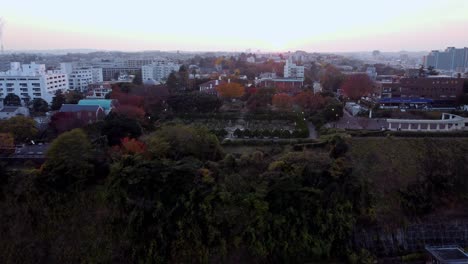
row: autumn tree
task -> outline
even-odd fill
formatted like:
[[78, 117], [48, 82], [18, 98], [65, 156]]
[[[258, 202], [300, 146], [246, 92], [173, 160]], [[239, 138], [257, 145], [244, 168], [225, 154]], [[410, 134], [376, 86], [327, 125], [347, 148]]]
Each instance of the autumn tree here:
[[14, 138], [13, 137], [10, 133], [0, 133], [0, 155], [6, 154], [10, 154], [14, 152], [15, 150]]
[[273, 105], [279, 109], [284, 111], [287, 110], [291, 110], [293, 100], [288, 94], [282, 93], [278, 93], [280, 94], [275, 94], [272, 99], [272, 101]]
[[331, 65], [327, 65], [323, 71], [321, 75], [320, 82], [324, 90], [327, 91], [336, 92], [340, 87], [342, 83], [345, 78], [344, 74], [335, 67]]
[[343, 91], [344, 95], [353, 100], [357, 100], [364, 96], [365, 96], [372, 92], [373, 88], [373, 84], [368, 75], [364, 74], [355, 74], [347, 77], [343, 84], [342, 84], [341, 88]]
[[316, 111], [322, 108], [325, 104], [325, 100], [321, 95], [312, 93], [313, 92], [307, 91], [306, 92], [302, 92], [298, 94], [294, 97], [294, 101], [298, 106], [302, 108], [303, 111], [311, 112]]
[[245, 88], [240, 84], [239, 83], [231, 82], [232, 83], [228, 83], [220, 84], [216, 89], [220, 96], [226, 99], [230, 99], [237, 98], [241, 97], [244, 93], [245, 92]]

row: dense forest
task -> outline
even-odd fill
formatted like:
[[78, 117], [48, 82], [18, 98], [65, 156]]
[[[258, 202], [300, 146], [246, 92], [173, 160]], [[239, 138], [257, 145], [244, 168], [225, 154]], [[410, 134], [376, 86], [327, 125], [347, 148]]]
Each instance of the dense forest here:
[[[215, 136], [203, 127], [170, 124], [140, 138], [123, 138], [119, 145], [109, 146], [108, 142], [117, 131], [106, 131], [106, 124], [114, 121], [108, 118], [105, 122], [63, 133], [51, 143], [45, 163], [38, 167], [33, 163], [17, 166], [1, 167], [0, 190], [0, 263], [290, 263], [343, 261], [353, 263], [372, 262], [373, 256], [366, 250], [354, 247], [350, 239], [357, 228], [389, 222], [387, 216], [397, 215], [404, 221], [429, 214], [444, 206], [465, 205], [467, 158], [468, 143], [463, 139], [451, 141], [447, 148], [437, 148], [440, 143], [434, 139], [353, 139], [337, 134], [326, 137], [324, 143], [317, 146], [297, 148], [275, 145], [267, 147], [225, 151]], [[124, 121], [126, 132], [130, 136], [133, 127]], [[397, 175], [418, 175], [406, 181]], [[400, 150], [410, 154], [399, 158]], [[388, 199], [390, 206], [383, 206]]]

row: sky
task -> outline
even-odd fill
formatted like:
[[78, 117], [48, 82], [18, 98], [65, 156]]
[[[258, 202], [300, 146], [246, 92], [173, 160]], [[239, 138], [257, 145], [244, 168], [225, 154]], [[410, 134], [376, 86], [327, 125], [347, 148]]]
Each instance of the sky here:
[[344, 52], [380, 50], [385, 51], [425, 51], [444, 48], [448, 46], [468, 47], [468, 0], [288, 0], [238, 0], [234, 1], [216, 0], [134, 0], [130, 1], [86, 0], [73, 1], [55, 0], [0, 0], [0, 14], [6, 21], [3, 32], [5, 50], [89, 49], [133, 51], [153, 50], [214, 51], [244, 51], [248, 49], [266, 51], [288, 51], [303, 50], [311, 52]]

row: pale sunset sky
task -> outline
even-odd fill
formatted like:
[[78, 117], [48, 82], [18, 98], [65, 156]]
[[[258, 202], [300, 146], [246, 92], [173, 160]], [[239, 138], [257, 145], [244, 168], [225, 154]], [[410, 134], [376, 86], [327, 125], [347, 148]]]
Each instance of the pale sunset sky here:
[[0, 0], [0, 16], [6, 20], [3, 37], [6, 50], [91, 49], [132, 51], [151, 50], [219, 51], [243, 51], [247, 49], [267, 51], [289, 51], [300, 50], [323, 52], [369, 51], [376, 49], [384, 51], [420, 51], [444, 48], [448, 46], [468, 47], [468, 0], [308, 0], [238, 0], [234, 1], [214, 0], [134, 0], [130, 1], [86, 0], [73, 1], [59, 0]]

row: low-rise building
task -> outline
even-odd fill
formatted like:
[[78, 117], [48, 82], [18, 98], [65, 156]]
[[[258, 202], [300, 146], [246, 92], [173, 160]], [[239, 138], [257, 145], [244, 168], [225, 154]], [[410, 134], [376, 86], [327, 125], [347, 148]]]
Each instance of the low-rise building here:
[[78, 102], [79, 107], [80, 106], [97, 106], [101, 107], [104, 111], [106, 115], [111, 112], [113, 108], [116, 107], [117, 103], [118, 103], [117, 100], [113, 99], [83, 99]]
[[417, 78], [403, 78], [395, 80], [378, 83], [381, 88], [381, 93], [380, 95], [381, 99], [390, 98], [413, 99], [427, 99], [432, 100], [435, 104], [448, 105], [454, 105], [458, 99], [463, 93], [463, 87], [464, 79], [460, 78], [443, 77], [433, 76], [435, 77]]
[[98, 105], [85, 105], [67, 104], [63, 104], [59, 111], [61, 113], [68, 113], [83, 124], [89, 124], [94, 123], [100, 120], [103, 120], [105, 116], [105, 110], [101, 107]]

